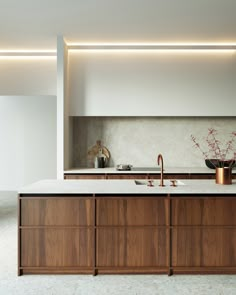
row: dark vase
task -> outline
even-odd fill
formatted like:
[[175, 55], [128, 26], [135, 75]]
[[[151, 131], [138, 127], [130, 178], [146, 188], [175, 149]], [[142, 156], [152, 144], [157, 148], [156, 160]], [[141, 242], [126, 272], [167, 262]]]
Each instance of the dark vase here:
[[211, 169], [227, 167], [233, 168], [235, 165], [235, 160], [226, 160], [222, 161], [224, 160], [214, 159], [205, 159], [205, 163], [207, 167]]

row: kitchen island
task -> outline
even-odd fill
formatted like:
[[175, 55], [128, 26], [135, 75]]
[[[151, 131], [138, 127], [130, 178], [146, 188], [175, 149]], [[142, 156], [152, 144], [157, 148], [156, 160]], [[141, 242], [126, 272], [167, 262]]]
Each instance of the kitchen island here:
[[177, 187], [171, 186], [171, 182], [165, 180], [166, 187], [158, 187], [159, 181], [153, 181], [154, 186], [148, 186], [149, 181], [119, 180], [44, 180], [28, 186], [19, 190], [18, 247], [18, 275], [24, 274], [63, 273], [88, 273], [92, 274], [103, 273], [165, 273], [170, 275], [174, 273], [236, 273], [236, 181], [231, 185], [218, 185], [212, 180], [182, 180], [177, 182]]

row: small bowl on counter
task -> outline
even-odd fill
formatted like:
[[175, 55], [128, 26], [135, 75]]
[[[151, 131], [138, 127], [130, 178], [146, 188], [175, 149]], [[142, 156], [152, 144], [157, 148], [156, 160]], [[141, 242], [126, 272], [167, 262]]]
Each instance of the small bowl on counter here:
[[116, 166], [116, 170], [121, 171], [127, 171], [131, 170], [132, 166], [133, 165], [127, 164], [119, 164], [117, 165]]

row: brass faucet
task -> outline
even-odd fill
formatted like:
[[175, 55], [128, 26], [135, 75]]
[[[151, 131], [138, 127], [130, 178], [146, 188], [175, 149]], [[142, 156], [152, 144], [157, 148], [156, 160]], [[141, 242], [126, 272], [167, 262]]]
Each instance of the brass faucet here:
[[160, 165], [160, 160], [161, 162], [161, 177], [159, 186], [164, 187], [162, 186], [166, 186], [164, 184], [163, 169], [164, 171], [163, 156], [160, 154], [159, 154], [157, 160], [157, 164]]

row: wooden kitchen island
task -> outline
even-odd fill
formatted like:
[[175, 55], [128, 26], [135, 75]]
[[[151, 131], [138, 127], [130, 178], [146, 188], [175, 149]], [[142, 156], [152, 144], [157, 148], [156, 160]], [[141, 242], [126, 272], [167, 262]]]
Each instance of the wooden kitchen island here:
[[140, 185], [135, 184], [134, 180], [45, 180], [28, 186], [19, 190], [18, 206], [19, 210], [18, 221], [18, 275], [27, 274], [79, 274], [83, 273], [92, 274], [130, 273], [134, 274], [141, 273], [149, 274], [158, 273], [174, 274], [181, 273], [194, 273], [203, 274], [207, 273], [236, 274], [236, 181], [231, 185], [216, 185], [214, 180], [185, 180], [176, 187], [171, 187], [169, 181], [165, 180], [166, 187], [158, 187], [159, 180], [154, 181], [154, 186]]

